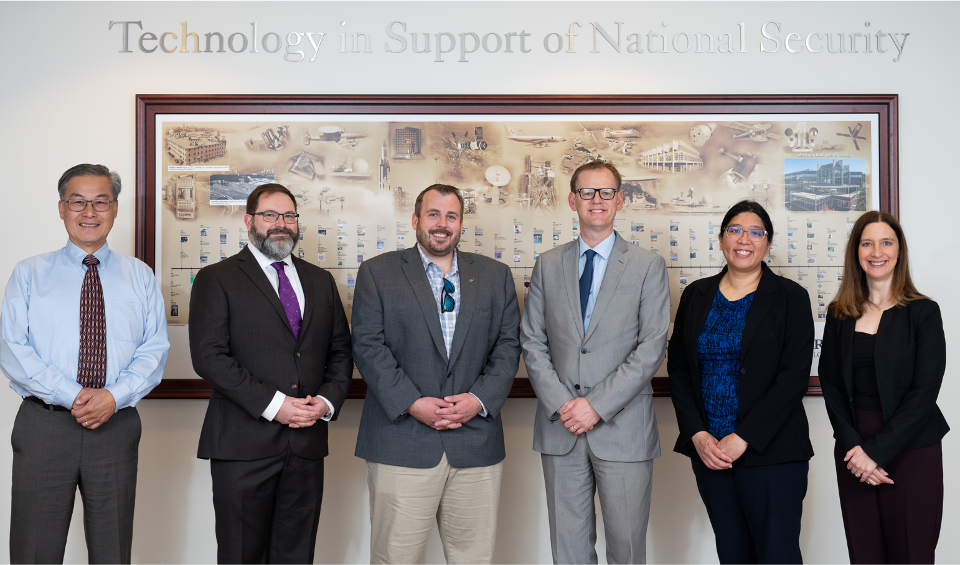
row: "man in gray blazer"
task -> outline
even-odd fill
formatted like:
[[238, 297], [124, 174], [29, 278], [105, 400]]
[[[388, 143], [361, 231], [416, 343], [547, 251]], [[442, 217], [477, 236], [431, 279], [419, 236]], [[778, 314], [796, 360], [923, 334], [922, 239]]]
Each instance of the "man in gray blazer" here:
[[650, 381], [664, 358], [670, 310], [669, 292], [664, 259], [628, 243], [612, 230], [616, 213], [623, 205], [620, 174], [612, 164], [592, 162], [578, 168], [571, 179], [570, 207], [578, 214], [581, 235], [575, 241], [541, 254], [534, 268], [521, 324], [521, 339], [526, 370], [539, 400], [534, 429], [534, 449], [542, 455], [554, 563], [597, 563], [594, 495], [599, 492], [607, 543], [606, 556], [608, 563], [646, 563], [645, 541], [651, 493], [652, 459], [661, 455]]
[[417, 247], [387, 253], [363, 262], [358, 272], [352, 315], [354, 360], [369, 390], [364, 404], [355, 455], [366, 460], [371, 514], [371, 563], [423, 563], [427, 538], [436, 519], [448, 563], [491, 563], [493, 555], [502, 468], [505, 451], [500, 410], [510, 391], [519, 365], [519, 311], [514, 280], [506, 265], [485, 257], [455, 250], [462, 230], [463, 198], [456, 187], [436, 184], [425, 189], [417, 198], [412, 223], [417, 235]]

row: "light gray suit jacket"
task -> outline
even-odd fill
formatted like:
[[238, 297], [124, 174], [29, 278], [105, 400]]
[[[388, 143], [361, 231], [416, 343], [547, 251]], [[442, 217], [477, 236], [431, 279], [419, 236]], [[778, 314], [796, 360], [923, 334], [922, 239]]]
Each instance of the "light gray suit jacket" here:
[[538, 399], [534, 433], [534, 450], [545, 454], [564, 455], [573, 448], [577, 437], [568, 431], [559, 420], [558, 411], [567, 401], [584, 396], [602, 419], [588, 434], [590, 447], [596, 456], [607, 461], [644, 461], [661, 455], [650, 381], [664, 359], [670, 311], [670, 297], [664, 258], [628, 243], [617, 234], [587, 331], [585, 336], [580, 307], [578, 273], [578, 240], [541, 254], [534, 267], [521, 324], [521, 341], [525, 365]]
[[[368, 387], [360, 424], [355, 455], [366, 460], [400, 467], [435, 468], [444, 453], [453, 467], [478, 467], [494, 465], [506, 457], [500, 411], [512, 387], [519, 363], [519, 310], [514, 279], [506, 265], [479, 255], [458, 251], [461, 302], [449, 359], [443, 339], [438, 304], [431, 290], [418, 250], [414, 248], [386, 253], [362, 263], [357, 276], [352, 315], [354, 361]], [[488, 411], [486, 417], [476, 416], [458, 429], [437, 431], [417, 421], [404, 411], [421, 396], [440, 398], [469, 392], [474, 394]]]

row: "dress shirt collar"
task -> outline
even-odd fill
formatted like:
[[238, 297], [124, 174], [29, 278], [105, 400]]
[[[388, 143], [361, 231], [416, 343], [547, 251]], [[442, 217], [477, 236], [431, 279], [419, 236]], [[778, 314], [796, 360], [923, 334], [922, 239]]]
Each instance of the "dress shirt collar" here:
[[[64, 249], [67, 257], [70, 264], [84, 270], [83, 261], [89, 253], [81, 249], [72, 242], [69, 239]], [[108, 268], [110, 259], [112, 254], [106, 241], [103, 246], [92, 254], [99, 260], [98, 271], [104, 270]]]
[[441, 276], [448, 277], [454, 274], [458, 273], [458, 263], [457, 250], [454, 249], [453, 261], [450, 270], [444, 275], [441, 268], [425, 254], [418, 243], [416, 247], [418, 251], [425, 271], [428, 269], [431, 264], [436, 265], [439, 270], [440, 268]]
[[[592, 249], [605, 260], [608, 260], [613, 249], [616, 239], [616, 232], [612, 232], [610, 235], [594, 247]], [[590, 247], [583, 239], [581, 235], [578, 239], [579, 245], [579, 249], [578, 256], [582, 256]]]
[[[247, 246], [261, 267], [265, 270], [272, 265], [275, 261], [262, 253], [256, 246], [249, 242], [248, 242]], [[282, 261], [287, 267], [292, 266], [292, 257], [288, 254]]]

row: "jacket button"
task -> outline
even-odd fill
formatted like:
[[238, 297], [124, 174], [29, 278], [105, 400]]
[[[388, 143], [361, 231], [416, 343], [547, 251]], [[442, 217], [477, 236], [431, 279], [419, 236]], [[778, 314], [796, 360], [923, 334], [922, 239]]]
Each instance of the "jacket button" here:
[[745, 368], [741, 368], [740, 370], [740, 374], [743, 375], [745, 375], [747, 371], [746, 370]]
[[587, 351], [584, 347], [582, 350], [581, 348], [581, 353], [584, 354], [588, 353], [587, 352]]
[[580, 385], [575, 383], [574, 388], [578, 390], [580, 389]]
[[296, 390], [298, 387], [298, 385], [296, 384], [294, 384], [290, 387], [294, 390]]
[[299, 357], [300, 359], [301, 355], [299, 351], [297, 352], [295, 353], [297, 354], [295, 354], [298, 359]]

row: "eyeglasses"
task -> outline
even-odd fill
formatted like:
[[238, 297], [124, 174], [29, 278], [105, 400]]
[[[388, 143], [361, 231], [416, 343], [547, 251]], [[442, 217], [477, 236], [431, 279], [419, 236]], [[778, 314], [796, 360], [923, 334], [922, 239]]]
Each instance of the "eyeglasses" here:
[[746, 232], [750, 240], [755, 241], [761, 241], [766, 237], [768, 232], [766, 230], [754, 229], [745, 230], [742, 228], [735, 226], [729, 226], [723, 229], [725, 234], [728, 238], [736, 239], [740, 239], [744, 232]]
[[299, 216], [299, 214], [290, 212], [282, 214], [272, 211], [267, 211], [250, 214], [253, 216], [261, 215], [266, 223], [275, 223], [282, 216], [285, 223], [290, 224], [296, 223]]
[[443, 293], [441, 309], [441, 313], [453, 312], [455, 308], [456, 304], [455, 300], [452, 295], [455, 291], [455, 287], [452, 282], [446, 279], [443, 279]]
[[100, 212], [105, 212], [109, 210], [112, 203], [117, 201], [115, 200], [104, 200], [100, 199], [96, 200], [74, 199], [69, 200], [60, 200], [64, 202], [69, 210], [75, 212], [81, 212], [85, 210], [88, 203], [92, 205], [94, 210]]
[[592, 188], [583, 188], [574, 190], [579, 194], [580, 198], [584, 200], [593, 200], [598, 192], [601, 199], [604, 200], [610, 200], [614, 198], [619, 189], [607, 188], [596, 189]]

